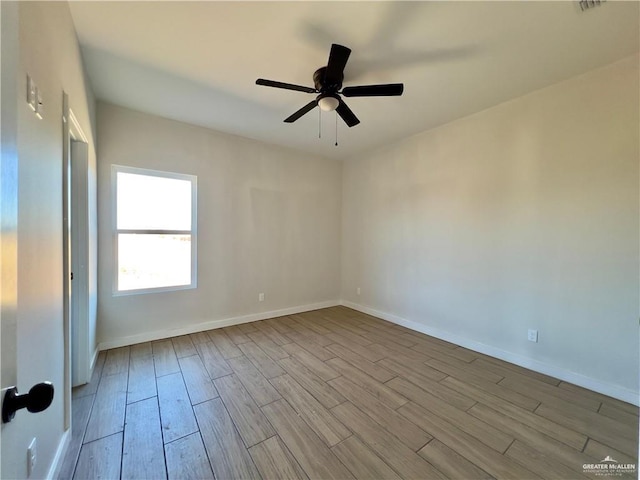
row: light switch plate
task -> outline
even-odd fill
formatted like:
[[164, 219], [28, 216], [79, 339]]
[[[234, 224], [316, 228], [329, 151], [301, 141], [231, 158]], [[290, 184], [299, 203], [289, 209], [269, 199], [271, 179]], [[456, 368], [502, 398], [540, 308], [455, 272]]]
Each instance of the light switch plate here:
[[36, 107], [35, 111], [38, 118], [42, 119], [44, 114], [44, 108], [41, 91], [36, 86]]
[[27, 74], [27, 102], [29, 106], [33, 111], [37, 111], [37, 88], [32, 78]]

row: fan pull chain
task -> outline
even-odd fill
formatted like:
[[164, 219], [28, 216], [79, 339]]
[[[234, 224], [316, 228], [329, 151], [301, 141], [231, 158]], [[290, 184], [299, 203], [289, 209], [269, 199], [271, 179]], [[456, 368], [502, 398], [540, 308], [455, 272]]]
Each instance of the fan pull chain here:
[[338, 116], [336, 111], [335, 118], [335, 145], [337, 148], [338, 144]]
[[321, 114], [322, 110], [320, 109], [318, 109], [319, 113], [319, 122], [318, 127], [319, 125], [319, 134], [318, 138], [321, 139]]

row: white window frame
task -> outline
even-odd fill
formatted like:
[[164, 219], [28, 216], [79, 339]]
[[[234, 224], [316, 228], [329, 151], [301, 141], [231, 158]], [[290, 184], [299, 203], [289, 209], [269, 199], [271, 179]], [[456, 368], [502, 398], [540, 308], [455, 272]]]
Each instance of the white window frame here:
[[[177, 291], [197, 288], [197, 176], [193, 175], [147, 169], [112, 164], [111, 172], [112, 223], [114, 260], [113, 265], [113, 296], [122, 296]], [[191, 230], [124, 229], [117, 229], [117, 173], [126, 173], [190, 181], [191, 185]], [[183, 285], [126, 290], [118, 290], [118, 267], [119, 263], [118, 248], [118, 234], [154, 234], [177, 235], [191, 235], [191, 284]]]

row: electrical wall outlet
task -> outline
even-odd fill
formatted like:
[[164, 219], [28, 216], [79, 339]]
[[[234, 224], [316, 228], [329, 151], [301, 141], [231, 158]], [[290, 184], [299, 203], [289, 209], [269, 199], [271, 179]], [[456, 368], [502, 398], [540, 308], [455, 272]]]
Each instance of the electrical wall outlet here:
[[361, 289], [359, 286], [356, 290], [356, 294], [359, 295], [361, 294]]
[[263, 293], [259, 293], [258, 298], [258, 299], [260, 302], [264, 301], [265, 297], [265, 294]]
[[528, 331], [528, 335], [527, 337], [529, 341], [538, 343], [538, 331], [533, 329], [529, 329]]
[[30, 477], [35, 469], [37, 458], [37, 440], [34, 436], [27, 450], [27, 476]]

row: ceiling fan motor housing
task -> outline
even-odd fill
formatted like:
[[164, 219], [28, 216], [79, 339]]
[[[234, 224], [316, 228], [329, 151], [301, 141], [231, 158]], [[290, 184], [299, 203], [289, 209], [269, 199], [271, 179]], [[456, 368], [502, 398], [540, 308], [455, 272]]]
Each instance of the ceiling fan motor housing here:
[[329, 92], [338, 92], [342, 87], [342, 82], [344, 78], [344, 74], [341, 75], [339, 83], [330, 85], [325, 84], [327, 66], [320, 68], [314, 72], [313, 79], [316, 90], [322, 93]]

